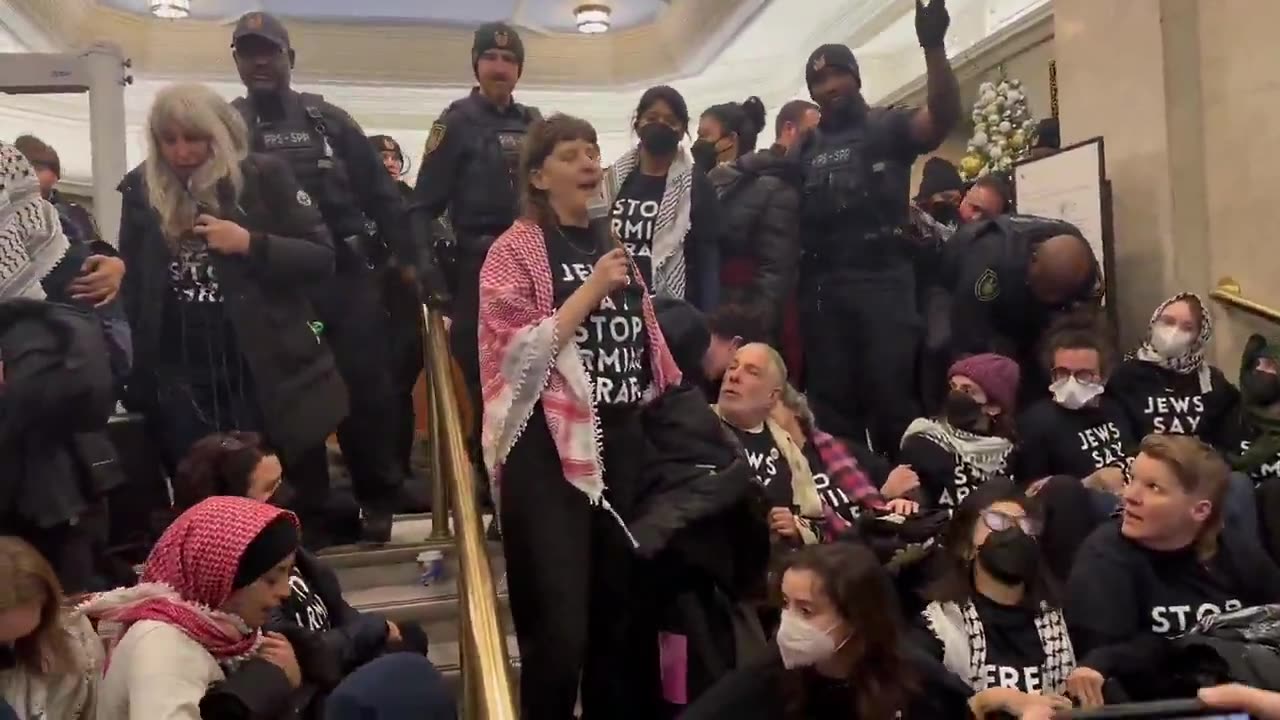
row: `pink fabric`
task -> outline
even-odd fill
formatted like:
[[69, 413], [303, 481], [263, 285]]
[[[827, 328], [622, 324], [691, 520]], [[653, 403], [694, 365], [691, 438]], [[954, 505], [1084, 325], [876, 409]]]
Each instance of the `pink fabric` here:
[[[490, 248], [480, 274], [479, 331], [480, 372], [486, 416], [506, 412], [497, 402], [507, 388], [502, 372], [505, 363], [520, 361], [508, 357], [511, 343], [518, 332], [547, 320], [555, 313], [553, 282], [542, 230], [537, 224], [519, 219]], [[600, 475], [600, 457], [575, 454], [571, 438], [574, 433], [594, 432], [594, 412], [589, 398], [577, 399], [567, 392], [565, 378], [553, 367], [540, 396], [548, 425], [558, 450], [565, 477], [571, 482]], [[642, 310], [649, 340], [652, 375], [655, 386], [660, 391], [680, 381], [680, 373], [661, 333], [651, 301], [646, 291]], [[496, 438], [485, 436], [482, 441], [488, 444], [496, 442]]]
[[660, 632], [659, 637], [660, 668], [663, 696], [667, 702], [678, 705], [686, 705], [688, 701], [687, 671], [688, 667], [688, 636], [679, 634]]
[[297, 518], [291, 513], [270, 505], [241, 497], [215, 496], [206, 499], [187, 510], [166, 529], [148, 557], [139, 585], [155, 584], [171, 588], [179, 597], [143, 596], [132, 602], [112, 603], [111, 596], [117, 592], [129, 597], [130, 590], [113, 591], [88, 602], [90, 616], [118, 623], [124, 628], [143, 620], [155, 620], [177, 626], [216, 658], [222, 660], [244, 655], [256, 645], [258, 633], [256, 628], [246, 632], [215, 611], [229, 599], [240, 559], [250, 542], [273, 520], [284, 514], [298, 528]]

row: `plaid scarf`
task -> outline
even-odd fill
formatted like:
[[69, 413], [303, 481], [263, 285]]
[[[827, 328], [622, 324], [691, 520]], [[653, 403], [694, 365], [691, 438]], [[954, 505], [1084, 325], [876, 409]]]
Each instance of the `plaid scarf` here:
[[[654, 233], [652, 253], [654, 293], [683, 299], [687, 282], [684, 240], [691, 226], [692, 184], [693, 165], [687, 154], [681, 148], [667, 173], [665, 189], [660, 204]], [[626, 180], [639, 167], [639, 148], [635, 147], [619, 158], [606, 172], [601, 187], [604, 202], [611, 209]]]
[[[962, 603], [946, 602], [933, 602], [922, 612], [932, 633], [942, 642], [944, 650], [944, 663], [948, 670], [962, 677], [976, 693], [988, 688], [983, 670], [987, 657], [985, 630], [974, 604], [970, 599]], [[1044, 661], [1041, 667], [1042, 686], [1046, 692], [1064, 693], [1067, 677], [1077, 665], [1074, 652], [1061, 611], [1042, 603], [1034, 621], [1044, 654]]]
[[287, 515], [297, 527], [297, 519], [285, 510], [246, 498], [216, 496], [205, 499], [182, 514], [166, 529], [148, 556], [138, 587], [118, 589], [92, 596], [76, 609], [98, 622], [98, 629], [108, 648], [108, 654], [134, 623], [144, 620], [160, 621], [177, 627], [202, 646], [220, 663], [233, 665], [247, 658], [260, 642], [260, 630], [248, 627], [241, 618], [218, 610], [230, 598], [239, 562], [247, 547], [267, 525], [281, 515]]
[[41, 300], [46, 298], [41, 282], [67, 254], [69, 242], [63, 231], [56, 208], [41, 197], [38, 180], [30, 162], [12, 145], [0, 142], [0, 300], [20, 297]]
[[[823, 468], [831, 481], [847, 495], [852, 503], [874, 509], [879, 509], [885, 507], [885, 500], [841, 440], [816, 428], [809, 433], [809, 439], [823, 464]], [[849, 528], [850, 524], [827, 506], [825, 513], [829, 528], [833, 535], [838, 536]]]

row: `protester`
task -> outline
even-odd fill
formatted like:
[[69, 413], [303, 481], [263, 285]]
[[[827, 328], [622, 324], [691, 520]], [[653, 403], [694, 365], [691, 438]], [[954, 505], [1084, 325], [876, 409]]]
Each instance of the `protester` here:
[[762, 659], [727, 676], [694, 703], [681, 720], [738, 720], [837, 717], [961, 720], [969, 717], [968, 698], [971, 693], [962, 682], [909, 642], [901, 629], [890, 581], [874, 555], [862, 545], [844, 542], [805, 548], [788, 556], [781, 576], [782, 622], [777, 634], [777, 648]]
[[613, 231], [627, 249], [651, 293], [686, 299], [704, 312], [712, 311], [718, 303], [720, 263], [717, 245], [720, 229], [720, 219], [715, 192], [704, 172], [695, 170], [692, 158], [679, 142], [689, 129], [690, 118], [685, 99], [670, 86], [656, 86], [644, 91], [637, 106], [632, 127], [641, 142], [614, 162], [605, 173], [601, 197], [611, 220]]
[[1231, 416], [1223, 433], [1224, 449], [1234, 471], [1245, 473], [1258, 486], [1280, 476], [1280, 374], [1280, 347], [1269, 342], [1264, 336], [1254, 334], [1248, 339], [1242, 356], [1240, 376], [1240, 402], [1238, 408]]
[[601, 173], [596, 132], [587, 122], [560, 114], [533, 126], [527, 139], [519, 186], [525, 196], [524, 216], [495, 242], [480, 273], [480, 344], [485, 395], [483, 446], [487, 470], [497, 483], [512, 612], [521, 651], [521, 705], [526, 719], [563, 718], [572, 714], [580, 682], [583, 709], [588, 715], [626, 712], [628, 694], [649, 685], [626, 671], [630, 553], [624, 526], [642, 466], [640, 408], [645, 396], [678, 383], [681, 376], [664, 342], [644, 282], [630, 254], [614, 242], [603, 223], [589, 223], [588, 202], [598, 196]]
[[1132, 478], [1124, 491], [1123, 518], [1100, 526], [1079, 549], [1069, 582], [1066, 606], [1068, 624], [1081, 666], [1068, 678], [1068, 691], [1087, 706], [1103, 703], [1102, 684], [1112, 677], [1122, 682], [1155, 666], [1165, 649], [1160, 639], [1183, 634], [1208, 615], [1274, 602], [1280, 595], [1280, 573], [1257, 544], [1223, 530], [1223, 505], [1228, 483], [1228, 466], [1210, 446], [1191, 436], [1152, 434], [1143, 439], [1132, 467]]
[[1213, 335], [1212, 317], [1202, 299], [1193, 293], [1183, 292], [1161, 303], [1152, 316], [1147, 335], [1142, 344], [1125, 358], [1110, 379], [1111, 393], [1124, 407], [1138, 437], [1152, 433], [1193, 435], [1226, 452], [1235, 450], [1226, 446], [1222, 436], [1240, 394], [1220, 370], [1206, 362], [1205, 355]]
[[940, 157], [927, 158], [924, 164], [921, 179], [913, 205], [922, 211], [937, 224], [952, 229], [960, 224], [959, 208], [963, 196], [964, 185], [958, 170], [954, 164]]
[[1105, 391], [1114, 366], [1113, 352], [1109, 343], [1091, 323], [1083, 326], [1065, 322], [1050, 330], [1045, 343], [1044, 364], [1052, 381], [1048, 388], [1052, 396], [1034, 402], [1018, 420], [1018, 431], [1020, 448], [1018, 476], [1031, 481], [1055, 475], [1068, 475], [1080, 479], [1095, 478], [1089, 483], [1116, 492], [1123, 483], [1123, 471], [1136, 449], [1137, 439], [1124, 408]]
[[1033, 504], [1013, 482], [1001, 478], [976, 489], [958, 507], [943, 537], [945, 568], [927, 593], [932, 600], [921, 615], [926, 632], [920, 634], [927, 649], [976, 693], [992, 688], [999, 689], [985, 698], [1015, 715], [1036, 706], [1071, 707], [1065, 698], [1066, 680], [1076, 663], [1067, 628], [1053, 591], [1053, 581], [1043, 562], [1037, 538], [1041, 525]]
[[760, 98], [753, 96], [740, 103], [731, 102], [711, 106], [701, 115], [697, 129], [697, 139], [691, 147], [691, 154], [697, 167], [708, 173], [717, 166], [734, 161], [755, 151], [758, 136], [765, 124], [765, 108]]
[[738, 350], [725, 376], [715, 409], [741, 443], [748, 461], [764, 489], [769, 508], [770, 527], [776, 539], [787, 545], [813, 544], [823, 538], [824, 512], [811, 467], [800, 447], [788, 432], [771, 418], [771, 414], [780, 401], [787, 382], [787, 370], [778, 352], [763, 343], [751, 343]]
[[848, 530], [863, 511], [868, 510], [910, 515], [918, 511], [918, 502], [905, 498], [896, 498], [887, 502], [860, 466], [857, 457], [843, 441], [820, 430], [804, 395], [789, 383], [784, 388], [779, 402], [775, 403], [769, 418], [785, 431], [801, 450], [811, 470], [814, 484], [823, 503], [827, 531], [830, 536], [837, 537]]
[[59, 720], [95, 720], [98, 689], [102, 671], [103, 648], [87, 617], [64, 610], [61, 586], [48, 562], [32, 547], [19, 538], [0, 536], [0, 706], [9, 705], [21, 718]]
[[939, 418], [920, 418], [913, 422], [904, 435], [899, 460], [918, 474], [920, 485], [920, 503], [927, 508], [953, 508], [977, 487], [1014, 467], [1014, 423], [1019, 375], [1019, 367], [1009, 358], [993, 354], [980, 354], [955, 362], [947, 373], [950, 385], [943, 416]]
[[174, 467], [195, 441], [214, 431], [264, 430], [300, 490], [297, 509], [315, 527], [307, 529], [309, 545], [329, 545], [325, 514], [329, 481], [325, 441], [347, 412], [346, 393], [305, 289], [333, 273], [333, 249], [322, 217], [281, 159], [248, 153], [248, 137], [242, 119], [220, 96], [202, 85], [173, 85], [158, 93], [148, 120], [149, 158], [123, 180], [121, 251], [131, 269], [126, 278], [125, 305], [134, 334], [136, 361], [129, 387], [129, 408], [143, 412], [169, 466]]

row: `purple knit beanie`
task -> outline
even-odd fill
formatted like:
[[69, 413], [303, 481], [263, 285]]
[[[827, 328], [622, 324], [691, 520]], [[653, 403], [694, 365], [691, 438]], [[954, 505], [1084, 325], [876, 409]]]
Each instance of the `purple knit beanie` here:
[[948, 380], [957, 375], [968, 377], [986, 393], [990, 402], [998, 406], [1004, 414], [1008, 415], [1016, 411], [1017, 390], [1020, 382], [1020, 369], [1016, 362], [1002, 355], [990, 353], [985, 353], [968, 357], [958, 361], [952, 365], [947, 374]]

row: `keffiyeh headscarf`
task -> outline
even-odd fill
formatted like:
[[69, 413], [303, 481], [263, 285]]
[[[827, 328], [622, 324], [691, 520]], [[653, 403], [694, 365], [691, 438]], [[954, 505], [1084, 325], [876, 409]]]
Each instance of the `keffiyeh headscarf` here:
[[[1207, 393], [1212, 390], [1211, 372], [1204, 359], [1207, 346], [1212, 337], [1213, 323], [1207, 306], [1198, 294], [1190, 292], [1182, 292], [1166, 300], [1157, 307], [1150, 320], [1147, 338], [1130, 356], [1142, 361], [1154, 364], [1182, 375], [1197, 374], [1201, 393]], [[1202, 319], [1198, 336], [1193, 339], [1186, 352], [1176, 357], [1165, 357], [1153, 347], [1150, 337], [1150, 330], [1156, 326], [1162, 313], [1171, 305], [1182, 301], [1186, 301], [1198, 306]]]
[[[684, 299], [687, 281], [684, 245], [685, 238], [691, 227], [692, 185], [693, 165], [685, 150], [679, 149], [667, 173], [665, 187], [660, 203], [652, 242], [653, 284], [651, 290], [654, 294]], [[639, 147], [633, 147], [606, 170], [601, 187], [604, 202], [610, 210], [627, 178], [639, 168]]]
[[41, 282], [67, 254], [69, 244], [54, 206], [42, 198], [34, 169], [22, 153], [12, 144], [0, 143], [0, 300], [20, 297], [34, 299], [45, 299]]
[[175, 625], [207, 650], [218, 662], [231, 665], [247, 657], [259, 643], [260, 631], [250, 627], [239, 617], [216, 609], [225, 604], [234, 591], [237, 570], [249, 544], [275, 520], [284, 515], [297, 529], [297, 517], [281, 508], [241, 497], [212, 496], [188, 509], [168, 527], [149, 554], [139, 585], [93, 596], [77, 609], [90, 617], [99, 619], [98, 629], [110, 652], [132, 624], [147, 619]]

